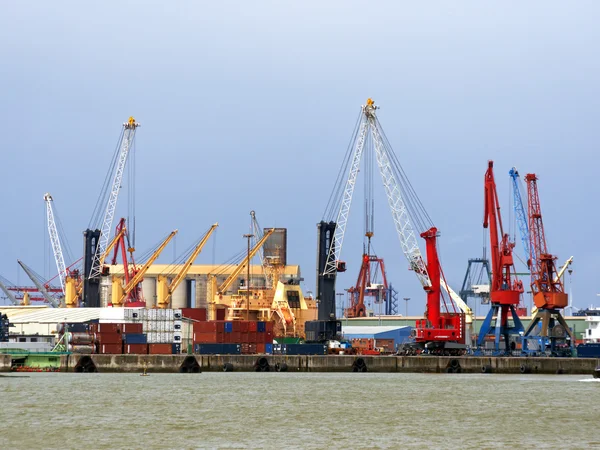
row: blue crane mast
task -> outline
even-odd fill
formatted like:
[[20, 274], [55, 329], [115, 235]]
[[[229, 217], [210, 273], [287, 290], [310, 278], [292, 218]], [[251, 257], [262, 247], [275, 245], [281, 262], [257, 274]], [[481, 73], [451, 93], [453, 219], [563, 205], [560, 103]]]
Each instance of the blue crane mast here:
[[528, 217], [525, 211], [522, 199], [519, 178], [519, 174], [516, 168], [514, 167], [508, 172], [512, 180], [513, 190], [513, 201], [516, 219], [518, 225], [524, 252], [525, 254], [525, 261], [529, 266], [528, 262], [533, 255], [530, 254], [531, 248], [529, 236]]

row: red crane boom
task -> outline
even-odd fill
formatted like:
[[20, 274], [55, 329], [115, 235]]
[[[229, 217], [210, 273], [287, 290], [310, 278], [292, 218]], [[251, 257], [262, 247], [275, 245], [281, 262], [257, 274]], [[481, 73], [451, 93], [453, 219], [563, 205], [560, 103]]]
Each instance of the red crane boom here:
[[522, 282], [516, 278], [516, 276], [510, 272], [514, 269], [514, 263], [512, 253], [515, 244], [509, 241], [509, 235], [504, 233], [503, 229], [497, 192], [493, 171], [493, 161], [489, 161], [487, 170], [485, 176], [485, 209], [483, 227], [490, 229], [490, 236], [492, 267], [492, 285], [490, 291], [490, 296], [492, 303], [496, 303], [504, 305], [518, 305], [523, 288]]
[[[478, 351], [482, 351], [485, 344], [485, 337], [490, 334], [494, 334], [494, 350], [495, 354], [501, 353], [500, 344], [500, 334], [504, 337], [505, 346], [503, 352], [509, 355], [511, 347], [509, 340], [509, 334], [515, 335], [524, 330], [515, 308], [520, 302], [520, 296], [523, 291], [523, 284], [516, 276], [512, 254], [515, 244], [509, 240], [509, 235], [504, 233], [493, 169], [493, 161], [488, 161], [488, 166], [484, 180], [484, 201], [485, 205], [483, 227], [489, 228], [492, 268], [490, 294], [491, 308], [482, 325], [477, 341]], [[509, 325], [509, 312], [513, 316], [514, 327]], [[495, 326], [491, 325], [495, 317]]]
[[537, 178], [535, 174], [527, 174], [525, 178], [527, 184], [528, 198], [528, 211], [531, 248], [530, 253], [531, 286], [534, 303], [537, 308], [554, 309], [568, 307], [568, 296], [564, 291], [563, 283], [556, 275], [557, 271], [555, 263], [556, 257], [548, 252], [545, 235], [537, 186]]
[[[524, 333], [523, 340], [523, 352], [531, 354], [542, 354], [558, 356], [571, 356], [574, 350], [575, 336], [562, 316], [560, 310], [568, 305], [568, 296], [564, 291], [564, 287], [561, 280], [556, 274], [555, 256], [549, 253], [547, 247], [537, 186], [537, 175], [528, 173], [525, 178], [527, 184], [528, 198], [528, 220], [529, 224], [531, 287], [535, 306], [538, 308]], [[534, 333], [534, 330], [541, 321], [541, 327], [538, 333]], [[533, 340], [537, 345], [530, 348], [528, 340]], [[570, 347], [566, 342], [570, 337]], [[537, 344], [542, 339], [542, 345]]]

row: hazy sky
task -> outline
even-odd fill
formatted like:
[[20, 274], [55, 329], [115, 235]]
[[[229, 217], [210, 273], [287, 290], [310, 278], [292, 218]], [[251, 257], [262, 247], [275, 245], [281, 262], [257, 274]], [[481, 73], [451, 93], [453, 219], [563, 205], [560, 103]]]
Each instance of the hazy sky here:
[[[436, 226], [441, 230], [440, 253], [448, 281], [459, 290], [469, 258], [482, 255], [483, 179], [488, 160], [493, 158], [506, 229], [512, 208], [508, 170], [537, 173], [548, 243], [561, 262], [573, 254], [572, 291], [576, 307], [596, 302], [599, 291], [597, 180], [600, 95], [600, 5], [596, 2], [437, 2], [433, 3], [344, 1], [132, 2], [5, 2], [0, 3], [0, 85], [0, 142], [3, 157], [0, 274], [15, 282], [25, 283], [17, 257], [48, 277], [55, 273], [53, 260], [49, 260], [43, 194], [51, 192], [75, 257], [81, 256], [82, 230], [87, 227], [123, 123], [132, 114], [142, 125], [136, 137], [137, 248], [148, 249], [173, 228], [179, 229], [175, 250], [184, 250], [216, 220], [220, 223], [213, 254], [217, 263], [244, 249], [250, 210], [254, 209], [262, 226], [288, 227], [288, 263], [302, 265], [305, 290], [315, 291], [316, 223], [321, 219], [361, 105], [371, 96], [382, 107], [378, 115], [392, 146]], [[408, 271], [377, 174], [375, 246], [400, 297], [410, 297], [409, 314], [422, 314], [426, 298], [415, 275]], [[338, 279], [338, 291], [356, 282], [362, 249], [363, 215], [359, 182], [342, 254], [350, 269]], [[213, 252], [208, 246], [197, 262], [212, 263]], [[126, 210], [126, 193], [122, 193], [118, 216]], [[167, 263], [174, 253], [171, 246], [160, 259]]]

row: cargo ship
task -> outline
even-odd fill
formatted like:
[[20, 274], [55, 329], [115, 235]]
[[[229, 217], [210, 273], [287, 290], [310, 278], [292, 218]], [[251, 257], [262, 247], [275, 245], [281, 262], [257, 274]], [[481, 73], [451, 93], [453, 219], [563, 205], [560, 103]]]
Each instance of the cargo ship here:
[[588, 326], [584, 333], [583, 342], [577, 346], [577, 356], [584, 358], [600, 358], [600, 307], [591, 307], [584, 311], [584, 313]]

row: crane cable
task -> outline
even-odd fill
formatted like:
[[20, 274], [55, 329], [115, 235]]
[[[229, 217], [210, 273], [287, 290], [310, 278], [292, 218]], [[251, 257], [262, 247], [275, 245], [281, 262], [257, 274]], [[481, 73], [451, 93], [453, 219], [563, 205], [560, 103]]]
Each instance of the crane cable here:
[[336, 220], [342, 199], [348, 172], [351, 162], [354, 148], [362, 121], [363, 121], [363, 114], [361, 110], [357, 118], [354, 130], [348, 145], [345, 156], [340, 167], [334, 186], [334, 188], [331, 193], [324, 212], [323, 217], [326, 220]]
[[122, 128], [109, 168], [107, 172], [91, 218], [89, 223], [88, 228], [92, 229], [96, 229], [100, 228], [103, 217], [110, 193], [109, 191], [115, 171], [115, 168], [118, 163], [119, 157], [121, 150], [121, 144], [124, 138], [125, 128]]

